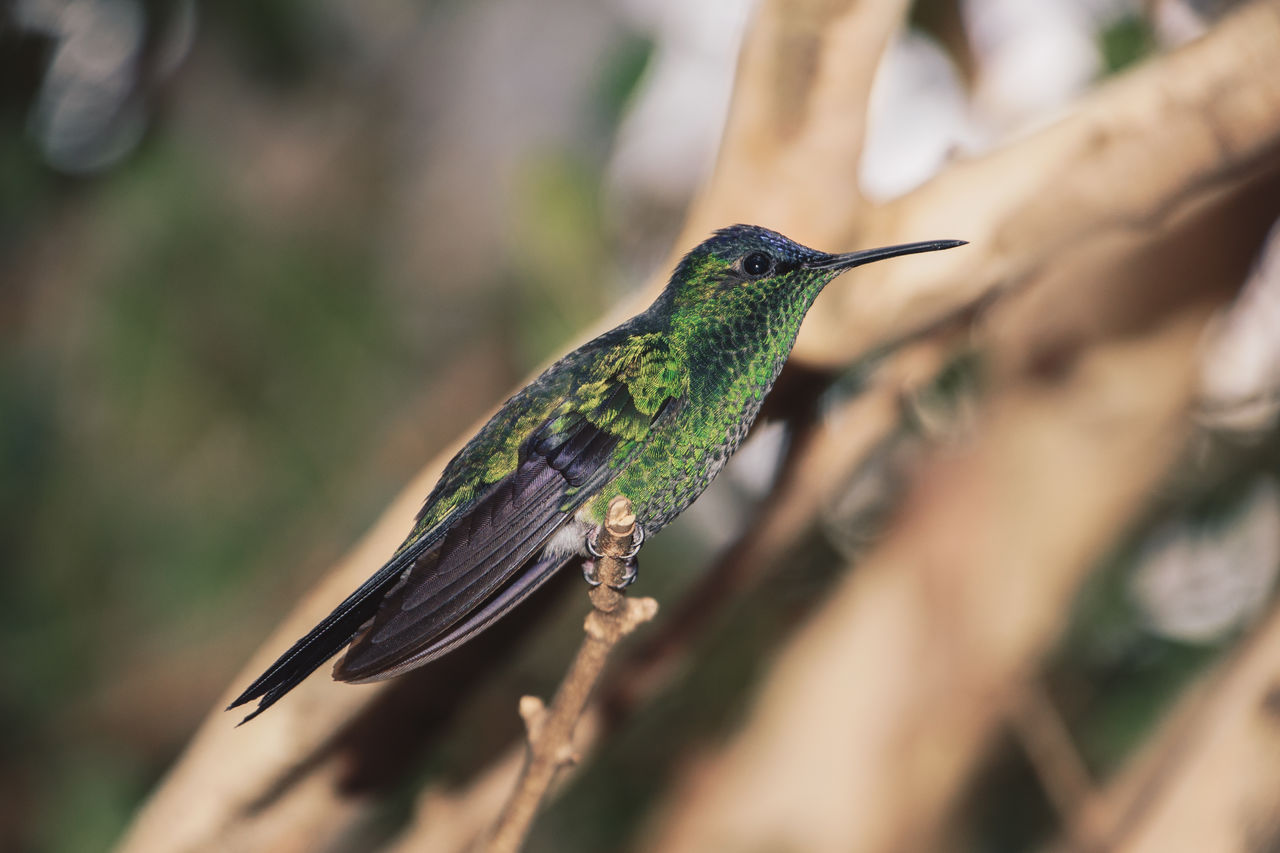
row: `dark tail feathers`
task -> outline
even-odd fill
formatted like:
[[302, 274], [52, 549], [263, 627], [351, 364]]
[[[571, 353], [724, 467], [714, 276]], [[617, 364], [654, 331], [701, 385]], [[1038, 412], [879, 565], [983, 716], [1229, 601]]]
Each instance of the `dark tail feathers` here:
[[374, 616], [386, 593], [395, 585], [404, 569], [425, 549], [421, 545], [408, 548], [391, 560], [339, 605], [324, 619], [280, 657], [227, 707], [228, 711], [256, 699], [260, 700], [258, 706], [241, 721], [240, 726], [263, 712], [349, 643], [364, 623]]

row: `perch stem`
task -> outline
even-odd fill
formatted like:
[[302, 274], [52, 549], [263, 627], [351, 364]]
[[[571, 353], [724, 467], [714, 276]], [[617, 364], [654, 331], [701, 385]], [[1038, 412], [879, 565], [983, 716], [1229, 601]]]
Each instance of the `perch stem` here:
[[657, 604], [652, 598], [630, 599], [619, 588], [627, 571], [625, 558], [631, 550], [636, 533], [636, 519], [631, 503], [624, 495], [612, 500], [596, 540], [596, 550], [602, 555], [596, 562], [596, 573], [601, 582], [589, 592], [593, 608], [585, 619], [583, 641], [548, 710], [537, 697], [523, 696], [519, 708], [527, 728], [528, 756], [512, 795], [497, 822], [486, 848], [489, 853], [515, 853], [523, 845], [540, 805], [560, 769], [576, 762], [572, 736], [613, 647], [626, 635], [656, 614]]

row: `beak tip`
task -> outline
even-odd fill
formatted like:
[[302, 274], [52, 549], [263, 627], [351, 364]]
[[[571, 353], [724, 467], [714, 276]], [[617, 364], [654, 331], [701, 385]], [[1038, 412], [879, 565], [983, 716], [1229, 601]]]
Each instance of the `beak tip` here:
[[961, 240], [936, 240], [924, 242], [903, 244], [836, 255], [831, 255], [823, 262], [814, 266], [828, 269], [843, 270], [880, 260], [911, 254], [939, 251], [967, 245], [969, 241]]

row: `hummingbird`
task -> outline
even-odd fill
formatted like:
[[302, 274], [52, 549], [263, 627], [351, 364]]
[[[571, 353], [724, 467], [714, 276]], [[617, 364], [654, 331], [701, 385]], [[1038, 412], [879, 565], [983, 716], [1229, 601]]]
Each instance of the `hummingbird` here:
[[447, 464], [404, 541], [384, 565], [278, 659], [230, 704], [229, 709], [259, 700], [243, 723], [264, 711], [346, 646], [332, 670], [335, 680], [359, 684], [388, 678], [428, 663], [470, 639], [510, 611], [569, 562], [593, 557], [593, 537], [613, 496], [629, 497], [637, 518], [636, 540], [624, 584], [634, 580], [637, 545], [679, 515], [707, 488], [746, 436], [793, 346], [805, 314], [824, 287], [842, 272], [874, 261], [965, 245], [957, 240], [919, 242], [838, 254], [815, 251], [761, 226], [735, 225], [717, 231], [681, 259], [664, 290], [647, 309], [564, 356], [511, 398]]

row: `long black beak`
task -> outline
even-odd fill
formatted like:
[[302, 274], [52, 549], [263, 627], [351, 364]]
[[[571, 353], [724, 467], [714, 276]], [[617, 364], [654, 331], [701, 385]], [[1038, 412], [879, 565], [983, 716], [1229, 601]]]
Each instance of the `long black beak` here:
[[958, 240], [938, 240], [903, 244], [827, 256], [815, 262], [807, 264], [808, 268], [841, 271], [873, 262], [903, 255], [944, 250], [966, 245], [968, 241]]

